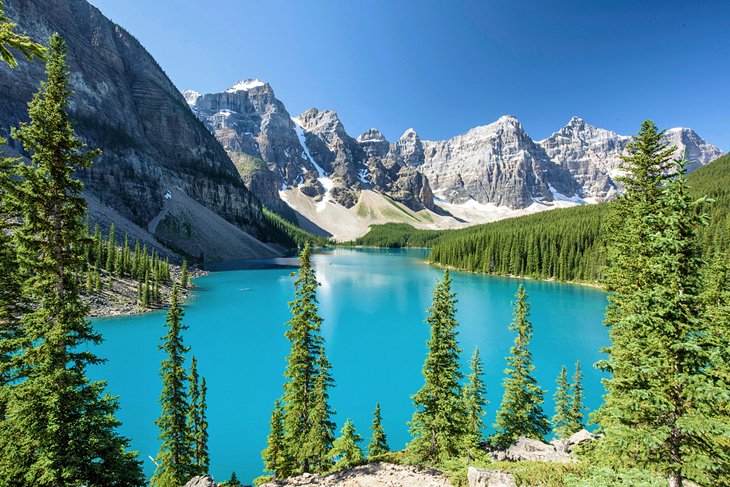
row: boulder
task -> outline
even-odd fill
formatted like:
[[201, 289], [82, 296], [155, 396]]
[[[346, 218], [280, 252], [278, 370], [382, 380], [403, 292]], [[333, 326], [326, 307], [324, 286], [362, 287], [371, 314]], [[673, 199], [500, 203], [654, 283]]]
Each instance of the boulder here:
[[591, 441], [597, 438], [595, 435], [585, 429], [581, 429], [581, 430], [575, 433], [568, 438], [568, 444], [571, 450], [575, 446], [580, 444], [586, 441]]
[[559, 462], [565, 463], [575, 461], [568, 453], [560, 451], [555, 446], [533, 439], [524, 437], [520, 437], [505, 452], [506, 460], [513, 461], [536, 461]]
[[489, 469], [480, 469], [473, 467], [468, 467], [468, 483], [469, 487], [516, 487], [516, 483], [513, 476], [511, 474], [497, 470]]
[[183, 486], [185, 487], [217, 487], [217, 485], [214, 481], [213, 478], [207, 475], [203, 475], [199, 476], [194, 477]]

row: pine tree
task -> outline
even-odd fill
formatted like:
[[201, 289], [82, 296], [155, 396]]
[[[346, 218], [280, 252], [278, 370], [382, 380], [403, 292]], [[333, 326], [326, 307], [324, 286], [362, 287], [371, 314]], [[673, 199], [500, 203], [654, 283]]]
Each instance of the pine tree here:
[[291, 474], [291, 467], [287, 452], [284, 435], [283, 418], [284, 420], [284, 412], [281, 401], [276, 399], [270, 422], [270, 431], [267, 442], [267, 447], [262, 451], [262, 455], [265, 470], [272, 473], [275, 478], [285, 478]]
[[0, 424], [0, 485], [64, 486], [69, 485], [140, 485], [144, 483], [140, 466], [134, 454], [125, 452], [130, 442], [115, 432], [120, 423], [113, 417], [118, 408], [117, 400], [104, 392], [105, 383], [88, 381], [86, 367], [102, 361], [88, 350], [102, 340], [85, 318], [87, 309], [80, 297], [86, 240], [84, 224], [85, 202], [81, 196], [82, 184], [72, 176], [77, 169], [89, 167], [98, 151], [81, 152], [84, 146], [75, 137], [66, 111], [69, 97], [66, 45], [59, 35], [55, 34], [50, 37], [50, 53], [46, 66], [47, 80], [29, 104], [29, 121], [11, 133], [30, 155], [31, 163], [15, 165], [13, 202], [23, 221], [13, 234], [18, 260], [18, 272], [22, 279], [22, 300], [32, 305], [20, 318], [20, 331], [10, 343], [4, 340], [3, 348], [13, 349], [13, 369], [18, 372], [10, 386], [2, 388], [6, 413]]
[[[292, 473], [310, 472], [313, 467], [322, 461], [319, 450], [320, 446], [328, 441], [326, 437], [319, 437], [312, 431], [314, 425], [325, 432], [329, 413], [326, 391], [331, 384], [329, 373], [329, 365], [324, 356], [324, 341], [319, 333], [322, 320], [317, 311], [316, 290], [319, 284], [316, 280], [315, 272], [311, 264], [311, 249], [306, 244], [300, 255], [301, 266], [295, 284], [295, 300], [290, 303], [292, 317], [289, 321], [286, 336], [292, 344], [285, 373], [286, 380], [283, 401], [285, 438], [287, 453], [293, 464]], [[315, 412], [319, 414], [319, 424], [315, 424], [313, 417]]]
[[114, 271], [114, 267], [116, 256], [115, 233], [115, 227], [113, 222], [110, 227], [107, 243], [106, 250], [106, 254], [107, 258], [106, 261], [105, 268], [110, 274]]
[[237, 477], [235, 471], [233, 471], [230, 478], [226, 483], [226, 487], [242, 487], [242, 484]]
[[18, 34], [14, 31], [16, 24], [10, 22], [9, 18], [4, 14], [4, 4], [0, 0], [0, 60], [6, 63], [12, 68], [17, 67], [17, 61], [10, 49], [16, 49], [29, 60], [35, 57], [43, 59], [47, 53], [47, 49], [43, 46], [32, 41], [29, 37]]
[[363, 462], [364, 458], [362, 450], [358, 445], [362, 440], [359, 434], [356, 433], [353, 422], [348, 417], [341, 431], [341, 436], [335, 440], [329, 455], [335, 460], [335, 469], [344, 469], [353, 467]]
[[187, 288], [188, 286], [188, 272], [187, 261], [188, 260], [184, 259], [182, 264], [181, 273], [181, 280], [180, 278], [182, 288]]
[[100, 269], [103, 253], [103, 241], [100, 229], [98, 223], [95, 226], [95, 230], [93, 239], [94, 251], [94, 265], [97, 270]]
[[331, 377], [331, 366], [324, 352], [320, 351], [318, 359], [310, 412], [309, 413], [309, 429], [307, 433], [304, 448], [312, 470], [318, 473], [323, 473], [329, 470], [331, 466], [329, 454], [334, 440], [335, 425], [331, 418], [334, 413], [330, 408], [328, 390], [334, 383]]
[[504, 371], [507, 375], [503, 383], [504, 391], [502, 402], [494, 425], [495, 433], [491, 440], [494, 445], [505, 448], [511, 444], [520, 436], [543, 440], [544, 436], [550, 429], [548, 420], [542, 409], [543, 399], [545, 391], [541, 389], [533, 375], [534, 369], [531, 352], [528, 347], [532, 336], [532, 324], [529, 320], [529, 307], [528, 298], [524, 286], [520, 285], [516, 296], [517, 300], [514, 304], [514, 317], [509, 329], [518, 333], [510, 350], [510, 356], [506, 358], [509, 367]]
[[389, 452], [390, 449], [387, 443], [387, 439], [382, 424], [382, 419], [380, 405], [381, 404], [377, 403], [373, 414], [373, 418], [371, 428], [371, 438], [368, 447], [368, 458], [370, 459]]
[[407, 445], [407, 449], [412, 458], [421, 463], [431, 463], [458, 456], [465, 430], [466, 416], [459, 383], [462, 377], [459, 367], [459, 356], [461, 352], [457, 342], [456, 299], [455, 294], [451, 292], [451, 279], [447, 269], [444, 273], [443, 280], [437, 284], [433, 294], [433, 302], [426, 320], [430, 327], [430, 337], [427, 343], [428, 352], [423, 368], [425, 384], [413, 397], [416, 408], [410, 425], [410, 429], [413, 440]]
[[482, 431], [484, 426], [483, 417], [485, 413], [484, 409], [488, 403], [485, 398], [486, 390], [483, 381], [483, 367], [480, 357], [478, 347], [476, 347], [469, 364], [470, 368], [470, 373], [462, 392], [464, 405], [466, 409], [466, 422], [465, 445], [466, 454], [472, 458], [476, 457], [482, 438]]
[[[718, 480], [711, 478], [716, 461], [712, 438], [730, 434], [727, 422], [709, 411], [727, 403], [727, 390], [711, 378], [711, 348], [705, 339], [712, 332], [699, 317], [701, 262], [695, 235], [701, 219], [687, 191], [683, 162], [678, 162], [678, 175], [664, 185], [657, 185], [658, 176], [647, 178], [648, 183], [627, 187], [618, 207], [627, 215], [626, 226], [617, 229], [611, 240], [611, 270], [607, 284], [612, 292], [606, 318], [612, 345], [604, 350], [610, 356], [598, 365], [612, 375], [604, 382], [607, 392], [604, 403], [593, 417], [606, 433], [601, 442], [599, 459], [609, 465], [637, 466], [649, 469], [668, 477], [671, 486], [681, 486], [684, 479], [690, 478], [703, 484], [715, 484]], [[629, 177], [641, 182], [645, 167], [657, 167], [668, 158], [672, 148], [653, 143], [659, 134], [650, 122], [645, 122], [636, 139], [629, 159]], [[634, 259], [642, 261], [642, 267], [635, 266]]]
[[557, 437], [563, 439], [569, 437], [573, 432], [571, 422], [571, 404], [570, 397], [572, 392], [570, 384], [568, 383], [566, 366], [564, 364], [556, 381], [557, 385], [554, 397], [555, 403], [555, 414], [552, 419], [553, 429]]
[[583, 385], [582, 386], [583, 375], [581, 370], [580, 361], [576, 361], [575, 370], [570, 387], [571, 394], [569, 398], [570, 402], [569, 419], [567, 426], [568, 433], [574, 433], [579, 431], [585, 427], [584, 415], [585, 407], [583, 402], [584, 398]]
[[182, 333], [187, 328], [182, 321], [184, 314], [179, 302], [179, 289], [175, 285], [172, 292], [171, 304], [165, 325], [168, 329], [167, 334], [162, 339], [164, 343], [158, 347], [165, 352], [166, 356], [161, 365], [161, 372], [163, 387], [160, 399], [162, 410], [161, 415], [156, 421], [159, 431], [158, 439], [162, 442], [156, 459], [157, 467], [150, 483], [156, 487], [178, 487], [185, 484], [195, 473], [193, 448], [187, 428], [187, 421], [189, 406], [186, 384], [187, 380], [184, 366], [185, 355], [190, 349], [184, 346]]
[[188, 377], [189, 390], [188, 394], [189, 402], [189, 408], [187, 422], [187, 426], [193, 445], [193, 464], [195, 468], [194, 475], [203, 475], [208, 473], [209, 461], [207, 446], [207, 442], [208, 438], [206, 412], [207, 408], [206, 399], [207, 389], [204, 377], [202, 382], [197, 370], [197, 361], [193, 355], [191, 362], [190, 373]]

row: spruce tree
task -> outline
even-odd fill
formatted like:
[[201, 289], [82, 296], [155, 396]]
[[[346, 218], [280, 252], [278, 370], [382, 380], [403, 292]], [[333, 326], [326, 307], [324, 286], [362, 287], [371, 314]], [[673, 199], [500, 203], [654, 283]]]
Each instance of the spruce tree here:
[[364, 458], [362, 450], [358, 445], [362, 440], [359, 434], [356, 433], [353, 422], [348, 417], [341, 431], [341, 436], [335, 440], [331, 450], [330, 455], [335, 462], [334, 469], [344, 469], [353, 467], [363, 462]]
[[0, 60], [6, 63], [12, 68], [17, 67], [17, 61], [10, 49], [17, 50], [29, 60], [35, 57], [40, 58], [44, 58], [47, 52], [45, 47], [32, 41], [28, 36], [22, 35], [15, 32], [16, 24], [11, 22], [4, 12], [4, 4], [0, 0]]
[[110, 227], [107, 243], [106, 250], [106, 260], [105, 269], [111, 274], [115, 269], [116, 252], [115, 235], [115, 227], [113, 222]]
[[433, 301], [426, 321], [430, 327], [430, 337], [427, 343], [428, 352], [423, 367], [425, 384], [413, 397], [416, 410], [410, 423], [412, 440], [407, 446], [407, 450], [413, 459], [421, 463], [429, 463], [442, 461], [458, 455], [465, 430], [466, 416], [459, 383], [462, 377], [459, 367], [459, 356], [461, 352], [457, 342], [456, 299], [455, 295], [451, 290], [451, 279], [447, 269], [443, 276], [443, 280], [437, 283], [433, 295]]
[[[300, 255], [301, 266], [295, 284], [295, 299], [289, 304], [292, 316], [288, 323], [289, 328], [286, 332], [286, 336], [291, 343], [285, 374], [287, 381], [284, 385], [284, 395], [283, 399], [285, 440], [287, 449], [287, 456], [292, 460], [292, 473], [310, 472], [314, 466], [322, 461], [320, 447], [329, 440], [326, 436], [319, 437], [317, 431], [310, 431], [318, 427], [320, 434], [326, 432], [330, 415], [326, 392], [332, 381], [329, 375], [329, 365], [324, 356], [324, 341], [319, 332], [322, 320], [317, 311], [316, 290], [319, 284], [311, 263], [311, 249], [306, 244]], [[315, 412], [319, 414], [317, 421], [312, 420]]]
[[275, 402], [271, 417], [270, 426], [270, 431], [267, 442], [267, 447], [262, 451], [262, 455], [265, 470], [272, 473], [275, 478], [279, 479], [287, 477], [291, 474], [291, 467], [287, 452], [284, 435], [284, 425], [283, 427], [284, 412], [281, 401], [278, 398]]
[[483, 417], [485, 413], [484, 409], [488, 403], [485, 398], [486, 392], [483, 380], [483, 366], [480, 358], [478, 346], [475, 349], [469, 364], [470, 372], [463, 390], [463, 400], [466, 411], [466, 432], [464, 437], [466, 454], [471, 458], [476, 458], [482, 438], [482, 431], [484, 426]]
[[197, 361], [193, 355], [191, 362], [190, 373], [188, 377], [189, 390], [188, 394], [189, 402], [189, 408], [187, 422], [187, 426], [193, 446], [193, 464], [195, 468], [195, 475], [203, 475], [208, 473], [209, 463], [207, 444], [208, 437], [206, 412], [207, 408], [206, 400], [207, 390], [205, 379], [200, 377], [197, 370]]
[[182, 333], [187, 328], [182, 321], [184, 314], [179, 302], [179, 289], [174, 285], [172, 293], [171, 304], [165, 325], [168, 329], [159, 348], [165, 352], [166, 356], [161, 365], [161, 374], [163, 387], [159, 401], [161, 405], [161, 415], [156, 421], [159, 431], [158, 439], [162, 442], [156, 459], [157, 467], [150, 484], [157, 487], [178, 487], [185, 484], [195, 474], [194, 453], [190, 436], [187, 427], [187, 421], [189, 408], [188, 395], [186, 388], [187, 377], [185, 371], [185, 354], [189, 351], [189, 347], [185, 347]]
[[389, 452], [390, 449], [387, 443], [387, 438], [382, 425], [382, 420], [380, 404], [376, 402], [376, 405], [370, 430], [371, 430], [371, 438], [368, 447], [368, 458], [370, 459]]
[[529, 320], [529, 306], [527, 294], [523, 285], [519, 285], [514, 304], [514, 317], [509, 329], [517, 333], [514, 343], [507, 358], [508, 368], [504, 371], [507, 375], [503, 383], [504, 393], [494, 426], [495, 433], [491, 440], [495, 446], [506, 448], [520, 436], [524, 436], [542, 441], [550, 429], [548, 420], [543, 411], [542, 405], [545, 391], [541, 389], [533, 375], [534, 367], [529, 346], [532, 335], [532, 324]]
[[331, 366], [324, 352], [320, 351], [317, 364], [316, 376], [309, 415], [309, 429], [306, 437], [304, 448], [312, 470], [318, 473], [324, 473], [331, 468], [330, 453], [334, 439], [335, 424], [330, 418], [334, 414], [329, 405], [329, 397], [328, 390], [334, 383], [331, 377]]
[[236, 471], [233, 471], [229, 480], [225, 483], [226, 487], [242, 487], [242, 484], [238, 478], [235, 472]]
[[187, 261], [188, 260], [184, 259], [182, 264], [181, 273], [181, 287], [183, 288], [187, 288], [188, 286], [188, 272]]
[[571, 404], [570, 397], [572, 392], [570, 384], [568, 382], [566, 365], [563, 365], [560, 373], [556, 381], [557, 385], [554, 396], [555, 406], [555, 414], [552, 419], [553, 430], [558, 438], [564, 439], [571, 435], [575, 431], [572, 431], [571, 418]]
[[576, 361], [574, 373], [570, 387], [570, 401], [569, 420], [567, 426], [569, 433], [574, 433], [579, 431], [585, 427], [584, 415], [585, 407], [583, 402], [584, 398], [583, 386], [582, 384], [583, 376], [580, 364], [580, 361]]
[[[668, 477], [671, 486], [680, 486], [687, 477], [703, 484], [716, 484], [713, 468], [716, 464], [713, 438], [730, 435], [726, 421], [710, 411], [727, 404], [727, 389], [713, 380], [710, 368], [712, 349], [705, 339], [712, 331], [699, 316], [701, 263], [695, 235], [701, 219], [688, 193], [684, 171], [684, 161], [677, 166], [678, 175], [662, 186], [646, 190], [641, 186], [627, 188], [620, 205], [629, 214], [628, 225], [611, 238], [612, 266], [607, 285], [612, 292], [606, 318], [612, 345], [604, 350], [610, 356], [598, 365], [612, 374], [604, 383], [607, 391], [603, 404], [593, 417], [606, 433], [600, 444], [600, 460], [610, 465], [635, 466], [649, 469]], [[641, 173], [644, 166], [658, 165], [672, 148], [660, 150], [650, 143], [655, 137], [656, 131], [646, 131], [646, 122], [635, 139], [629, 174]], [[630, 264], [633, 256], [641, 256], [644, 265], [639, 269]], [[649, 204], [644, 201], [654, 190], [657, 196]], [[642, 241], [636, 235], [646, 236]]]
[[11, 133], [30, 156], [30, 164], [15, 164], [12, 202], [21, 222], [13, 235], [23, 302], [31, 304], [20, 318], [18, 331], [9, 343], [3, 336], [3, 349], [12, 351], [12, 383], [2, 388], [5, 414], [0, 420], [0, 485], [64, 486], [81, 485], [142, 485], [144, 481], [136, 455], [125, 451], [130, 442], [115, 432], [120, 423], [113, 417], [118, 408], [117, 400], [105, 393], [105, 382], [90, 382], [86, 375], [86, 367], [102, 362], [88, 349], [102, 340], [86, 319], [87, 308], [81, 299], [81, 274], [84, 268], [84, 250], [87, 245], [84, 217], [87, 205], [81, 196], [82, 184], [72, 176], [79, 169], [89, 167], [98, 151], [82, 151], [84, 145], [75, 138], [67, 112], [69, 95], [66, 45], [59, 35], [55, 34], [50, 37], [50, 52], [46, 66], [47, 80], [29, 104], [29, 123], [23, 123]]

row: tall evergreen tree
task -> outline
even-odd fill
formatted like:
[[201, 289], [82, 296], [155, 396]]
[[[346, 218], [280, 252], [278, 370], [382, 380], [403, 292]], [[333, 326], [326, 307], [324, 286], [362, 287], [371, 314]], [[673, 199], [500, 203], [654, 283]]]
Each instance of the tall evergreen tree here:
[[181, 273], [181, 284], [180, 284], [182, 288], [187, 288], [188, 286], [188, 270], [187, 261], [188, 260], [184, 259], [182, 264]]
[[111, 274], [115, 269], [116, 252], [115, 231], [115, 227], [113, 222], [110, 227], [108, 238], [107, 240], [106, 253], [107, 258], [106, 259], [105, 269]]
[[279, 479], [287, 477], [291, 474], [291, 465], [288, 457], [284, 434], [284, 427], [283, 423], [284, 417], [284, 410], [281, 402], [278, 398], [275, 402], [270, 423], [270, 432], [267, 441], [267, 447], [262, 451], [262, 455], [265, 470], [272, 473], [275, 478]]
[[69, 96], [66, 45], [59, 35], [55, 34], [50, 37], [50, 53], [46, 66], [47, 80], [29, 104], [29, 121], [11, 133], [30, 155], [31, 163], [14, 165], [15, 176], [12, 202], [22, 222], [13, 234], [23, 301], [31, 305], [19, 319], [19, 332], [8, 341], [3, 336], [3, 349], [12, 351], [12, 384], [2, 388], [5, 416], [0, 423], [0, 485], [64, 486], [87, 485], [143, 485], [143, 476], [135, 454], [125, 452], [129, 441], [115, 433], [120, 423], [113, 417], [118, 407], [116, 399], [104, 393], [105, 383], [88, 381], [85, 367], [102, 362], [88, 348], [102, 340], [85, 318], [87, 309], [80, 297], [85, 248], [87, 244], [84, 217], [86, 206], [81, 194], [82, 184], [72, 176], [77, 169], [89, 167], [98, 151], [82, 152], [84, 145], [75, 138], [66, 109]]
[[459, 383], [462, 377], [459, 367], [459, 356], [461, 352], [457, 342], [456, 297], [451, 290], [451, 279], [447, 269], [442, 280], [435, 286], [432, 305], [429, 309], [429, 315], [426, 320], [430, 327], [430, 337], [427, 343], [428, 352], [423, 367], [425, 384], [413, 397], [416, 408], [410, 426], [412, 440], [407, 446], [408, 453], [417, 461], [425, 463], [442, 461], [458, 455], [463, 435], [465, 431], [466, 416]]
[[494, 425], [495, 431], [492, 441], [496, 446], [507, 447], [520, 436], [542, 440], [550, 429], [548, 420], [543, 411], [542, 405], [545, 391], [541, 389], [533, 374], [535, 368], [532, 362], [532, 355], [529, 349], [529, 345], [533, 332], [532, 324], [529, 320], [529, 306], [527, 294], [523, 285], [519, 285], [514, 306], [514, 317], [509, 329], [517, 333], [514, 343], [510, 350], [510, 355], [507, 359], [508, 367], [505, 371], [507, 375], [503, 383], [504, 391], [502, 402]]
[[335, 469], [341, 469], [350, 468], [359, 464], [364, 460], [363, 450], [358, 446], [362, 440], [361, 436], [356, 432], [353, 422], [348, 417], [341, 431], [341, 436], [335, 440], [329, 455], [335, 460]]
[[570, 405], [568, 426], [568, 430], [571, 434], [577, 432], [584, 428], [585, 425], [584, 416], [585, 407], [584, 402], [584, 393], [582, 381], [583, 379], [583, 375], [580, 364], [580, 361], [576, 361], [574, 373], [570, 387]]
[[319, 354], [309, 419], [310, 423], [305, 446], [306, 455], [310, 460], [311, 470], [322, 474], [331, 468], [330, 453], [334, 439], [335, 424], [330, 418], [334, 414], [329, 405], [329, 389], [334, 383], [331, 376], [331, 366], [323, 350]]
[[[329, 364], [324, 356], [324, 341], [319, 332], [322, 320], [317, 311], [316, 289], [319, 285], [311, 261], [311, 250], [307, 243], [300, 255], [301, 266], [295, 284], [295, 299], [290, 304], [292, 317], [289, 321], [286, 336], [292, 344], [285, 373], [287, 380], [284, 386], [283, 406], [284, 410], [284, 425], [287, 453], [293, 463], [292, 472], [311, 472], [313, 467], [321, 463], [322, 459], [319, 447], [328, 441], [326, 437], [319, 437], [313, 427], [321, 433], [327, 430], [326, 424], [329, 420], [326, 390], [332, 383], [329, 373]], [[313, 422], [313, 415], [316, 412], [319, 416]]]
[[486, 414], [484, 409], [488, 403], [485, 397], [486, 391], [483, 380], [483, 365], [480, 358], [478, 347], [475, 347], [472, 357], [469, 364], [470, 368], [470, 372], [463, 390], [463, 400], [466, 410], [466, 423], [465, 446], [466, 454], [473, 459], [477, 454], [482, 437], [482, 431], [484, 426], [483, 417]]
[[555, 414], [552, 419], [553, 430], [558, 438], [564, 439], [574, 432], [571, 429], [571, 403], [570, 399], [571, 393], [571, 387], [568, 381], [566, 368], [564, 364], [556, 381], [557, 385], [554, 396], [555, 406]]
[[207, 407], [206, 400], [206, 388], [205, 379], [200, 377], [197, 370], [197, 361], [193, 355], [191, 362], [190, 373], [188, 377], [189, 390], [188, 394], [189, 402], [189, 408], [187, 422], [188, 432], [192, 441], [193, 447], [193, 464], [195, 468], [195, 475], [203, 475], [208, 473], [209, 461], [207, 447], [207, 426], [206, 411]]
[[[694, 233], [701, 220], [688, 193], [684, 173], [684, 161], [677, 166], [679, 175], [662, 186], [656, 187], [658, 176], [647, 178], [647, 183], [627, 188], [619, 206], [628, 216], [625, 227], [618, 228], [611, 241], [612, 267], [607, 284], [612, 293], [606, 318], [612, 345], [605, 350], [610, 357], [598, 364], [612, 375], [604, 382], [607, 392], [604, 403], [594, 417], [606, 433], [601, 442], [601, 460], [611, 465], [635, 465], [650, 469], [669, 477], [671, 486], [680, 486], [686, 478], [713, 485], [717, 480], [710, 478], [715, 461], [711, 438], [729, 434], [726, 422], [709, 413], [708, 409], [727, 403], [727, 391], [710, 377], [711, 350], [704, 338], [712, 332], [698, 315], [701, 308], [700, 289], [701, 262]], [[659, 133], [646, 121], [633, 143], [633, 150], [628, 159], [629, 177], [641, 182], [646, 167], [657, 167], [668, 159], [671, 148], [653, 143]], [[642, 259], [642, 267], [636, 267], [632, 258]]]
[[161, 374], [163, 386], [159, 402], [162, 408], [161, 416], [155, 421], [159, 431], [160, 448], [156, 459], [157, 467], [150, 484], [157, 487], [178, 487], [185, 484], [195, 473], [193, 447], [187, 427], [187, 421], [189, 408], [188, 395], [186, 388], [187, 377], [185, 371], [185, 354], [189, 351], [189, 347], [185, 347], [182, 333], [187, 328], [182, 321], [184, 314], [179, 302], [179, 289], [174, 285], [172, 293], [171, 304], [165, 325], [168, 329], [159, 348], [165, 352], [166, 356], [161, 365]]
[[387, 438], [382, 425], [382, 420], [380, 404], [376, 402], [376, 405], [371, 426], [371, 438], [368, 447], [368, 458], [372, 458], [389, 452], [390, 449], [387, 443]]
[[33, 41], [27, 36], [16, 33], [15, 30], [16, 24], [11, 22], [4, 12], [4, 3], [0, 0], [0, 60], [6, 63], [12, 68], [17, 67], [17, 61], [10, 49], [17, 50], [29, 60], [35, 57], [44, 58], [47, 52], [45, 47]]

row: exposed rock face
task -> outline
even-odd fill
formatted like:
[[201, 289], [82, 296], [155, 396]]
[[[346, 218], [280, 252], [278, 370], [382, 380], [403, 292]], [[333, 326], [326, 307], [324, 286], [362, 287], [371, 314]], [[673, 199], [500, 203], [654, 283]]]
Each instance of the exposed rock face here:
[[296, 117], [291, 117], [268, 84], [255, 80], [246, 80], [237, 84], [225, 92], [202, 95], [189, 89], [182, 93], [193, 111], [217, 138], [236, 165], [247, 186], [268, 206], [279, 209], [284, 204], [278, 194], [279, 190], [296, 187], [307, 196], [325, 204], [331, 199], [346, 208], [354, 207], [362, 189], [373, 189], [403, 203], [412, 209], [433, 208], [433, 199], [427, 179], [394, 155], [387, 161], [391, 145], [375, 130], [372, 135], [381, 140], [367, 139], [364, 143], [349, 136], [335, 111], [311, 109]]
[[[90, 169], [81, 173], [87, 191], [131, 221], [144, 228], [162, 210], [165, 193], [171, 189], [179, 190], [198, 203], [247, 231], [257, 233], [263, 221], [260, 204], [244, 186], [233, 164], [220, 145], [188, 109], [185, 100], [154, 60], [132, 35], [104, 17], [99, 11], [84, 0], [7, 0], [6, 13], [35, 40], [46, 43], [52, 32], [59, 32], [68, 44], [68, 61], [70, 65], [70, 86], [74, 90], [69, 107], [77, 134], [90, 146], [102, 148], [103, 154]], [[19, 120], [27, 120], [27, 103], [45, 78], [44, 65], [38, 61], [32, 63], [24, 62], [12, 70], [0, 62], [0, 134], [8, 136], [10, 126], [17, 126]], [[179, 242], [166, 242], [176, 249]], [[196, 221], [185, 222], [195, 228]]]
[[[536, 200], [552, 201], [556, 192], [568, 197], [579, 195], [580, 188], [569, 171], [553, 162], [541, 147], [532, 141], [516, 118], [512, 116], [503, 116], [497, 122], [476, 128], [446, 141], [434, 142], [422, 142], [424, 157], [421, 169], [428, 176], [435, 193], [450, 202], [458, 204], [473, 200], [483, 204], [488, 203], [515, 208], [525, 208]], [[414, 152], [418, 153], [418, 145], [414, 145]]]
[[410, 466], [404, 466], [385, 463], [372, 463], [337, 472], [324, 476], [313, 474], [305, 474], [283, 480], [278, 480], [263, 484], [261, 487], [284, 487], [307, 486], [336, 487], [451, 487], [450, 481], [439, 471], [432, 469], [421, 469]]
[[493, 457], [499, 461], [537, 461], [556, 462], [567, 463], [575, 460], [566, 452], [553, 445], [544, 443], [538, 440], [524, 437], [519, 437], [506, 451], [493, 453]]
[[469, 487], [516, 487], [517, 485], [512, 475], [508, 473], [497, 470], [489, 469], [480, 469], [473, 467], [469, 467], [467, 475]]
[[[595, 127], [574, 116], [566, 126], [538, 143], [544, 148], [549, 157], [572, 173], [582, 189], [584, 195], [600, 201], [608, 200], [615, 196], [618, 188], [613, 178], [621, 173], [621, 156], [627, 154], [627, 145], [631, 140], [631, 136], [623, 136], [611, 131]], [[705, 142], [693, 129], [683, 128], [673, 128], [666, 131], [665, 139], [668, 143], [677, 147], [674, 158], [681, 158], [684, 154], [691, 163], [686, 170], [691, 171], [721, 156], [723, 151]]]
[[182, 487], [217, 487], [217, 484], [213, 480], [213, 478], [207, 475], [199, 476], [194, 477]]

